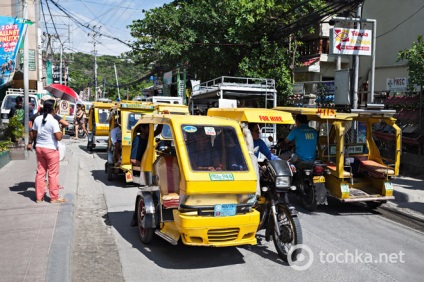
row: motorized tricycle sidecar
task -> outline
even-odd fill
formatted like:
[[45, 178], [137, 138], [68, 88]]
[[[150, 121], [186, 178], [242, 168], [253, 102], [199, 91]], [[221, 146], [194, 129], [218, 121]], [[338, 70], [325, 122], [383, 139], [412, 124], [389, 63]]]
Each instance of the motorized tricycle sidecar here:
[[115, 104], [111, 102], [93, 102], [89, 110], [88, 117], [88, 138], [87, 149], [92, 152], [94, 148], [107, 148], [108, 143], [109, 129], [109, 123], [108, 119], [110, 114], [111, 109]]
[[[105, 164], [105, 171], [107, 174], [107, 178], [109, 181], [113, 179], [113, 176], [121, 173], [125, 174], [126, 183], [132, 183], [132, 166], [130, 161], [131, 147], [131, 131], [139, 119], [143, 114], [152, 113], [154, 112], [155, 108], [153, 104], [149, 102], [129, 101], [123, 100], [111, 109], [109, 120], [108, 153], [107, 161]], [[119, 149], [112, 144], [112, 138], [111, 133], [116, 126], [120, 126], [119, 144], [121, 148], [120, 153], [115, 150]]]
[[[315, 127], [319, 132], [317, 147], [317, 159], [320, 163], [324, 163], [328, 172], [319, 177], [325, 177], [325, 188], [329, 195], [343, 202], [364, 202], [371, 208], [376, 208], [387, 200], [394, 199], [390, 177], [398, 176], [400, 160], [400, 129], [395, 123], [392, 112], [387, 111], [363, 110], [353, 110], [348, 113], [338, 112], [334, 109], [279, 107], [274, 109], [297, 114], [303, 114], [307, 116], [309, 121], [315, 122]], [[374, 125], [381, 122], [391, 126], [395, 134], [392, 150], [389, 157], [382, 157], [376, 142], [374, 131]], [[327, 200], [313, 196], [314, 204], [324, 204]], [[314, 193], [320, 196], [321, 193]]]
[[[177, 244], [180, 239], [185, 245], [223, 247], [257, 243], [256, 232], [259, 222], [259, 213], [252, 208], [256, 199], [255, 195], [257, 178], [246, 146], [242, 146], [244, 141], [240, 128], [236, 122], [228, 119], [200, 116], [161, 114], [143, 115], [133, 130], [134, 139], [139, 126], [149, 125], [147, 147], [142, 156], [140, 167], [133, 167], [133, 171], [139, 171], [139, 175], [134, 175], [134, 182], [140, 186], [135, 202], [135, 208], [132, 225], [138, 227], [140, 238], [143, 243], [150, 243], [154, 233], [172, 244]], [[163, 132], [157, 136], [153, 134], [159, 125]]]

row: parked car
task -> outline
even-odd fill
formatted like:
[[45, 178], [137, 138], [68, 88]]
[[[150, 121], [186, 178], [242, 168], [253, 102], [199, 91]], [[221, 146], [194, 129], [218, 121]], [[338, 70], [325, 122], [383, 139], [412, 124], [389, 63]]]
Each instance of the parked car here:
[[[20, 96], [24, 99], [24, 95], [19, 93], [14, 93], [12, 94], [7, 94], [3, 100], [2, 102], [1, 109], [1, 115], [2, 123], [9, 123], [9, 120], [8, 115], [10, 111], [11, 108], [16, 105], [15, 101], [16, 97]], [[29, 94], [29, 100], [30, 104], [34, 105], [33, 115], [34, 113], [35, 115], [38, 111], [39, 104], [39, 100], [37, 96], [32, 94]], [[29, 104], [24, 101], [24, 106], [28, 105]]]

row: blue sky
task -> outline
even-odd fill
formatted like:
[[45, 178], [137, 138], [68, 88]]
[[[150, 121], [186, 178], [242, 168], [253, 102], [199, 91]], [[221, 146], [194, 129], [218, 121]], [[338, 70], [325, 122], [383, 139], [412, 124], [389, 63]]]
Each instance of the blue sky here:
[[[156, 7], [160, 7], [164, 4], [172, 1], [170, 0], [71, 0], [54, 0], [56, 2], [81, 23], [99, 27], [100, 25], [100, 33], [117, 37], [124, 41], [131, 41], [130, 31], [126, 27], [134, 20], [143, 18], [142, 10], [149, 10]], [[59, 34], [61, 40], [65, 47], [65, 52], [69, 52], [69, 49], [86, 53], [91, 53], [93, 50], [93, 38], [88, 35], [88, 31], [80, 28], [61, 11], [49, 1], [48, 7], [43, 0], [44, 17], [41, 17], [43, 31], [47, 31], [51, 34]], [[98, 55], [112, 55], [116, 56], [130, 49], [127, 46], [117, 41], [101, 36], [96, 47]], [[57, 28], [54, 29], [53, 22]], [[44, 18], [47, 24], [44, 24]]]

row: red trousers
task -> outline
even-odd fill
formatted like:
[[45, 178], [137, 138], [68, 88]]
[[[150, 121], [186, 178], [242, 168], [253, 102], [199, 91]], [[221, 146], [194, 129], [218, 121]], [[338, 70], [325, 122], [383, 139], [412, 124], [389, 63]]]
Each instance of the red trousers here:
[[37, 171], [35, 184], [36, 200], [40, 200], [44, 197], [45, 189], [45, 182], [46, 172], [48, 172], [48, 185], [50, 197], [50, 200], [55, 200], [59, 198], [59, 188], [58, 184], [59, 172], [60, 156], [58, 150], [49, 149], [45, 148], [41, 148], [37, 146], [36, 150], [37, 160]]

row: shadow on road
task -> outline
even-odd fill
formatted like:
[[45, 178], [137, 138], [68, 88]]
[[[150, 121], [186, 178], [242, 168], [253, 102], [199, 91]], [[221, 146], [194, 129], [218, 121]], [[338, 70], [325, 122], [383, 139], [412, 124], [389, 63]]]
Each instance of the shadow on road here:
[[[195, 269], [210, 268], [228, 265], [245, 264], [244, 255], [235, 247], [214, 248], [212, 247], [196, 247], [184, 245], [180, 240], [178, 245], [174, 246], [154, 234], [151, 244], [143, 244], [139, 239], [138, 231], [137, 227], [131, 227], [130, 222], [133, 215], [132, 211], [125, 211], [123, 212], [109, 212], [105, 218], [105, 223], [113, 226], [120, 234], [120, 235], [145, 256], [159, 266], [165, 269]], [[274, 249], [270, 249], [266, 246], [261, 244], [263, 236], [259, 235], [258, 245], [254, 246], [241, 246], [243, 248], [279, 264], [283, 264]]]

